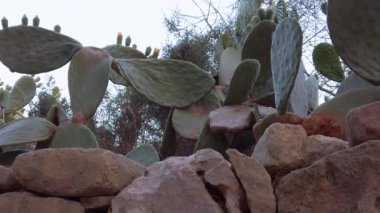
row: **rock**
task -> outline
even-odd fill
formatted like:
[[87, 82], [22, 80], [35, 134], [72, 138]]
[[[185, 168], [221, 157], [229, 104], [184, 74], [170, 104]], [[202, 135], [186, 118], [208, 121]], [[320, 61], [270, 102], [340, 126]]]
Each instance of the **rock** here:
[[0, 194], [2, 193], [14, 191], [21, 189], [21, 186], [15, 178], [12, 170], [8, 168], [1, 166], [0, 167]]
[[258, 160], [265, 168], [272, 177], [273, 177], [279, 174], [285, 174], [295, 169], [299, 168], [302, 162], [304, 157], [305, 143], [307, 136], [305, 131], [301, 125], [297, 125], [274, 123], [266, 129], [263, 135], [256, 144], [252, 157]]
[[248, 205], [251, 212], [276, 212], [276, 202], [271, 183], [271, 178], [265, 169], [256, 159], [248, 157], [234, 149], [230, 149], [226, 151], [226, 152], [231, 162], [233, 168], [243, 187], [246, 194]]
[[355, 146], [369, 140], [376, 140], [380, 139], [380, 101], [369, 104], [350, 110], [347, 116], [346, 122], [347, 128], [347, 138], [349, 142], [350, 146]]
[[292, 124], [295, 125], [302, 124], [304, 119], [298, 115], [293, 113], [287, 113], [284, 115], [278, 115], [277, 113], [273, 113], [273, 114], [268, 115], [258, 122], [253, 126], [253, 131], [256, 141], [258, 141], [262, 136], [267, 128], [274, 123]]
[[44, 212], [55, 213], [84, 213], [85, 211], [82, 205], [78, 202], [61, 198], [53, 197], [43, 197], [27, 192], [10, 192], [8, 193], [0, 194], [0, 206], [1, 212], [12, 213], [20, 213], [24, 212], [31, 213], [40, 213]]
[[119, 193], [112, 201], [111, 209], [113, 213], [134, 212], [164, 212], [168, 213], [175, 212], [187, 213], [188, 212], [206, 213], [211, 212], [240, 212], [245, 209], [241, 204], [245, 199], [243, 192], [238, 181], [222, 155], [215, 151], [210, 149], [203, 149], [188, 157], [171, 157], [156, 163], [148, 167], [145, 175], [136, 179]]
[[306, 143], [306, 148], [304, 158], [302, 165], [302, 167], [306, 167], [310, 165], [316, 161], [332, 153], [348, 148], [348, 143], [345, 141], [336, 138], [320, 135], [312, 135], [307, 138]]
[[231, 133], [233, 134], [243, 130], [251, 127], [254, 121], [254, 117], [251, 112], [251, 110], [248, 106], [244, 105], [236, 105], [232, 106], [225, 106], [217, 109], [209, 113], [210, 125], [210, 129], [212, 133], [225, 132]]
[[311, 114], [306, 118], [304, 120], [302, 124], [308, 136], [313, 135], [324, 135], [326, 136], [338, 138], [342, 140], [346, 140], [347, 136], [346, 133], [346, 129], [345, 120], [339, 115], [335, 115], [330, 112], [322, 111], [318, 112], [314, 112]]
[[108, 209], [111, 204], [112, 198], [113, 200], [114, 196], [97, 196], [93, 197], [82, 197], [80, 198], [80, 202], [85, 209], [86, 209], [86, 213], [95, 212], [107, 212]]
[[99, 196], [114, 195], [130, 183], [137, 177], [141, 176], [144, 172], [143, 166], [121, 155], [102, 149], [62, 148], [58, 149], [43, 149], [23, 154], [17, 157], [12, 167], [16, 178], [24, 188], [28, 190], [51, 196], [74, 197]]
[[380, 180], [380, 141], [369, 141], [349, 149], [340, 151], [329, 155], [308, 167], [294, 171], [281, 179], [278, 184], [275, 191], [278, 207], [278, 212], [282, 213], [293, 212], [376, 212], [380, 212], [380, 207], [379, 203], [380, 197], [380, 190], [379, 186]]

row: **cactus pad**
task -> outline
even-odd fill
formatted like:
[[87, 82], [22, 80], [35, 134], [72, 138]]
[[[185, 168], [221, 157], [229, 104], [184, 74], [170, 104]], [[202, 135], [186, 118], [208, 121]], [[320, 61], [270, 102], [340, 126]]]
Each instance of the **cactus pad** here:
[[174, 109], [173, 114], [172, 120], [173, 126], [177, 133], [184, 138], [196, 140], [199, 136], [210, 112], [220, 107], [220, 102], [214, 90], [211, 90], [211, 92], [196, 102], [185, 108], [178, 108]]
[[215, 82], [211, 75], [190, 62], [176, 60], [140, 59], [124, 59], [126, 60], [116, 59], [122, 69], [122, 75], [126, 77], [137, 91], [142, 94], [150, 100], [160, 105], [173, 107], [186, 107], [198, 100], [209, 92], [215, 84]]
[[17, 80], [11, 91], [10, 96], [10, 100], [8, 104], [5, 109], [5, 112], [8, 113], [14, 112], [22, 108], [26, 105], [32, 100], [36, 93], [36, 86], [35, 82], [33, 78], [29, 76], [22, 76], [21, 78]]
[[31, 118], [18, 119], [5, 125], [0, 128], [0, 147], [14, 145], [29, 143], [41, 141], [51, 138], [56, 130], [56, 126], [50, 122], [45, 119], [35, 117]]
[[8, 51], [0, 51], [0, 61], [13, 72], [16, 72], [30, 74], [34, 74], [51, 71], [61, 67], [71, 60], [72, 56], [81, 48], [81, 44], [77, 41], [69, 37], [56, 33], [52, 31], [37, 27], [24, 26], [8, 27], [7, 29], [0, 30], [0, 49]]
[[380, 22], [378, 21], [380, 17], [380, 1], [366, 0], [356, 1], [358, 0], [329, 0], [327, 9], [328, 13], [327, 21], [331, 39], [336, 50], [346, 64], [357, 74], [364, 79], [376, 85], [380, 85], [380, 62], [378, 58], [380, 54]]
[[1, 89], [0, 90], [0, 107], [2, 108], [6, 108], [6, 107], [9, 103], [11, 98], [10, 93], [11, 92]]
[[255, 83], [257, 79], [260, 74], [260, 62], [255, 59], [246, 59], [242, 61], [236, 69], [232, 78], [228, 92], [225, 100], [223, 105], [237, 105], [242, 103], [248, 99], [249, 94]]
[[69, 76], [68, 80], [70, 97], [73, 114], [79, 113], [83, 115], [85, 120], [93, 116], [104, 95], [107, 88], [108, 82], [109, 70], [111, 69], [112, 57], [106, 52], [104, 50], [92, 47], [85, 47], [76, 53], [71, 61], [68, 74]]
[[236, 67], [240, 64], [241, 60], [241, 49], [237, 49], [232, 47], [228, 47], [222, 52], [220, 60], [220, 68], [218, 76], [219, 80], [219, 85], [229, 85]]
[[343, 81], [344, 77], [344, 73], [341, 64], [339, 60], [339, 57], [335, 50], [335, 48], [331, 45], [327, 43], [320, 43], [314, 48], [313, 55], [313, 62], [315, 67], [318, 72], [327, 78], [334, 81], [339, 82]]
[[351, 73], [348, 77], [343, 80], [338, 89], [336, 95], [338, 95], [342, 94], [346, 92], [362, 89], [369, 87], [374, 87], [374, 85], [360, 77], [354, 73]]
[[303, 64], [301, 61], [295, 82], [291, 94], [289, 98], [289, 111], [293, 112], [298, 115], [301, 116], [307, 116], [308, 110], [308, 103], [307, 88], [305, 82], [305, 69]]
[[86, 126], [82, 124], [81, 124], [65, 123], [67, 124], [60, 125], [57, 130], [52, 139], [50, 147], [53, 148], [96, 148], [98, 147], [98, 143], [96, 137], [90, 129]]
[[289, 18], [285, 18], [280, 22], [275, 31], [273, 36], [271, 52], [271, 63], [272, 67], [273, 81], [275, 93], [276, 108], [280, 115], [285, 114], [290, 95], [292, 91], [299, 69], [302, 52], [302, 32], [298, 22], [294, 20]]
[[242, 60], [250, 58], [251, 59], [256, 59], [260, 62], [261, 66], [260, 74], [257, 80], [256, 84], [261, 85], [265, 85], [272, 75], [270, 59], [272, 40], [272, 35], [275, 30], [276, 26], [274, 22], [267, 20], [259, 22], [255, 27], [249, 34], [245, 40], [243, 45], [242, 52]]
[[163, 137], [160, 148], [160, 155], [161, 159], [164, 159], [171, 156], [174, 156], [176, 151], [176, 134], [175, 130], [173, 126], [172, 119], [174, 109], [172, 109], [169, 114], [167, 120]]
[[154, 147], [150, 144], [143, 144], [138, 147], [130, 151], [126, 154], [126, 158], [127, 157], [147, 167], [154, 163], [159, 161], [160, 159], [158, 154]]
[[309, 76], [309, 77], [306, 81], [306, 88], [308, 103], [308, 107], [310, 111], [312, 111], [317, 108], [318, 104], [319, 94], [319, 83], [317, 79], [312, 75], [313, 76]]
[[226, 137], [224, 133], [212, 133], [210, 130], [210, 124], [209, 120], [206, 120], [206, 122], [204, 126], [200, 136], [197, 141], [195, 148], [195, 152], [196, 151], [203, 149], [210, 148], [215, 150], [219, 152], [223, 155], [225, 156], [225, 151], [229, 148], [229, 144]]

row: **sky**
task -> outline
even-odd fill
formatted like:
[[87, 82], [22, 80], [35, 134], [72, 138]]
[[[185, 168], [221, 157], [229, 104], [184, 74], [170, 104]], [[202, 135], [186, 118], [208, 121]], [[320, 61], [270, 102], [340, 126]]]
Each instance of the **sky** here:
[[[40, 26], [51, 30], [57, 23], [62, 27], [61, 33], [69, 36], [79, 41], [85, 46], [103, 47], [112, 44], [116, 44], [116, 36], [119, 31], [125, 36], [130, 35], [133, 43], [137, 44], [138, 49], [144, 52], [147, 46], [162, 48], [167, 41], [168, 35], [164, 23], [164, 19], [165, 15], [169, 17], [174, 10], [179, 10], [185, 14], [196, 15], [200, 14], [198, 9], [192, 0], [83, 0], [11, 0], [6, 1], [1, 1], [0, 8], [0, 18], [7, 17], [10, 26], [21, 24], [21, 18], [25, 13], [29, 19], [30, 25], [34, 16], [38, 15], [40, 19]], [[57, 84], [62, 90], [62, 94], [68, 94], [67, 83], [67, 64], [63, 68], [47, 73], [55, 77]], [[12, 73], [5, 66], [0, 63], [0, 79], [7, 84], [12, 85], [22, 74]], [[222, 10], [229, 10], [234, 0], [214, 0], [215, 4]], [[39, 75], [43, 81], [47, 79], [46, 73]]]

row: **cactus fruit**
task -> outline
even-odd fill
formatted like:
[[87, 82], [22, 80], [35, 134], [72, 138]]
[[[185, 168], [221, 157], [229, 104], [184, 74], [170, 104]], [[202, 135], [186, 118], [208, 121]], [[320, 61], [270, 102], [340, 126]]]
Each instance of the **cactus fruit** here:
[[135, 89], [150, 100], [160, 105], [174, 107], [186, 107], [198, 100], [209, 92], [214, 85], [215, 82], [211, 75], [190, 62], [175, 60], [165, 60], [149, 59], [145, 60], [133, 59], [116, 59], [121, 68], [121, 74], [127, 78]]
[[153, 49], [149, 46], [148, 46], [145, 51], [145, 55], [148, 56], [151, 54], [152, 50]]
[[4, 17], [3, 16], [2, 21], [1, 19], [3, 29], [9, 28], [8, 27], [8, 20]]
[[61, 33], [61, 29], [60, 25], [55, 25], [54, 28], [54, 32], [59, 33]]
[[[111, 65], [113, 59], [107, 52], [101, 49], [93, 47], [84, 47], [74, 55], [69, 66], [68, 79], [70, 99], [74, 117], [78, 115], [80, 120], [85, 119], [79, 122], [85, 123], [94, 115], [97, 108], [102, 100], [106, 90], [107, 89], [109, 72]], [[83, 101], [83, 97], [86, 97], [86, 101]]]
[[35, 27], [39, 27], [40, 21], [39, 17], [36, 15], [33, 19], [33, 26]]
[[51, 138], [55, 131], [56, 126], [50, 122], [46, 120], [41, 118], [34, 117], [30, 118], [19, 119], [9, 123], [1, 127], [0, 128], [0, 147], [12, 145], [24, 144], [29, 143], [37, 142], [45, 140]]
[[133, 49], [137, 49], [137, 45], [135, 44], [133, 44], [132, 47]]
[[257, 16], [258, 16], [260, 20], [265, 20], [266, 18], [266, 13], [265, 9], [261, 8], [260, 7], [257, 11]]
[[22, 25], [27, 26], [28, 24], [28, 19], [26, 15], [24, 14], [22, 18]]
[[79, 42], [69, 37], [55, 33], [49, 30], [38, 27], [21, 26], [10, 27], [5, 30], [0, 30], [0, 49], [6, 50], [8, 51], [0, 51], [0, 61], [13, 72], [16, 72], [30, 74], [34, 74], [51, 71], [61, 67], [67, 63], [75, 53], [82, 47]]
[[117, 36], [117, 40], [116, 44], [121, 45], [123, 40], [123, 34], [120, 32], [118, 32]]
[[380, 16], [379, 11], [380, 5], [380, 1], [366, 0], [357, 1], [355, 0], [328, 0], [328, 14], [327, 19], [331, 40], [337, 52], [344, 62], [358, 75], [364, 79], [376, 85], [380, 85], [380, 62], [377, 57], [380, 55], [380, 22], [378, 21]]
[[302, 51], [302, 31], [300, 26], [297, 21], [289, 18], [284, 18], [278, 25], [274, 33], [272, 41], [271, 54], [271, 60], [273, 79], [275, 94], [276, 108], [280, 116], [286, 113], [288, 101], [294, 85], [299, 69], [301, 59]]
[[224, 104], [225, 106], [230, 105], [237, 105], [241, 104], [247, 100], [249, 96], [249, 94], [253, 87], [260, 74], [260, 62], [255, 59], [244, 59], [238, 66], [235, 71], [231, 81], [230, 85]]
[[159, 161], [160, 159], [158, 154], [154, 147], [150, 144], [143, 144], [130, 151], [125, 155], [126, 157], [135, 161], [147, 167], [154, 163]]
[[317, 71], [324, 76], [329, 79], [338, 82], [342, 82], [344, 78], [344, 73], [340, 62], [339, 57], [335, 50], [335, 48], [331, 45], [327, 43], [319, 43], [314, 49], [312, 56], [314, 65]]
[[255, 27], [249, 34], [244, 42], [242, 49], [241, 59], [257, 59], [260, 63], [261, 67], [260, 74], [257, 80], [256, 84], [261, 85], [265, 85], [272, 75], [270, 59], [272, 40], [272, 35], [276, 28], [276, 24], [274, 22], [267, 20], [259, 22]]
[[266, 10], [266, 12], [265, 19], [268, 20], [273, 20], [275, 15], [275, 11], [272, 7], [268, 7]]
[[128, 35], [125, 40], [125, 46], [129, 47], [131, 43], [131, 37]]
[[196, 102], [185, 108], [178, 108], [174, 109], [172, 119], [172, 123], [175, 130], [179, 135], [185, 138], [194, 140], [198, 139], [199, 136], [210, 112], [220, 107], [221, 105], [215, 91], [211, 89], [211, 92], [206, 95]]

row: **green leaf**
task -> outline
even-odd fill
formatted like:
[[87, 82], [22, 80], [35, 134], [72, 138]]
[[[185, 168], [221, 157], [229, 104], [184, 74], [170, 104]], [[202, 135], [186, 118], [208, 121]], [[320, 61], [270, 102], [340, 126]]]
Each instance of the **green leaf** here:
[[34, 74], [51, 71], [61, 67], [71, 60], [71, 57], [81, 48], [81, 44], [77, 41], [69, 37], [56, 33], [52, 31], [37, 27], [23, 26], [17, 26], [4, 29], [0, 31], [0, 50], [0, 61], [13, 72], [16, 72], [30, 74]]
[[98, 143], [96, 137], [90, 129], [86, 126], [82, 124], [81, 124], [65, 123], [67, 124], [60, 125], [58, 128], [56, 133], [55, 133], [50, 146], [52, 148], [79, 148], [77, 147], [84, 148], [96, 148], [98, 147]]
[[290, 95], [294, 86], [295, 81], [298, 73], [300, 64], [302, 52], [302, 31], [300, 26], [297, 21], [289, 18], [284, 18], [278, 25], [274, 33], [272, 41], [271, 56], [271, 60], [273, 79], [273, 84], [275, 92], [276, 109], [277, 109], [279, 114], [282, 115], [286, 113], [287, 107], [289, 100]]
[[22, 76], [21, 78], [17, 80], [11, 91], [10, 95], [10, 99], [5, 109], [5, 112], [8, 113], [17, 112], [15, 111], [19, 110], [29, 103], [32, 100], [36, 93], [36, 86], [35, 82], [33, 78], [29, 76]]
[[179, 135], [185, 138], [190, 139], [196, 140], [199, 136], [210, 112], [220, 107], [221, 105], [215, 91], [211, 89], [211, 92], [196, 102], [185, 108], [178, 108], [174, 109], [172, 120], [173, 127]]
[[15, 145], [29, 143], [42, 141], [51, 138], [54, 133], [56, 129], [55, 125], [45, 119], [35, 117], [31, 118], [19, 119], [5, 125], [0, 128], [0, 147], [5, 146]]
[[132, 150], [126, 154], [126, 158], [127, 157], [147, 167], [154, 163], [159, 161], [160, 159], [158, 154], [155, 148], [150, 144], [143, 144], [138, 147]]
[[209, 92], [215, 84], [215, 82], [211, 75], [190, 62], [175, 60], [143, 59], [117, 59], [122, 69], [122, 75], [126, 77], [137, 91], [142, 94], [150, 100], [162, 106], [177, 107], [186, 107], [198, 100]]
[[252, 59], [246, 59], [238, 65], [235, 71], [232, 79], [230, 85], [224, 104], [225, 106], [230, 105], [238, 105], [244, 102], [249, 98], [249, 94], [253, 87], [260, 74], [260, 64], [258, 60]]
[[84, 120], [86, 121], [93, 116], [97, 108], [102, 100], [108, 85], [108, 77], [112, 61], [112, 57], [106, 52], [101, 49], [90, 47], [84, 47], [74, 55], [69, 67], [69, 76], [68, 80], [71, 103], [74, 116], [78, 113], [83, 116]]

